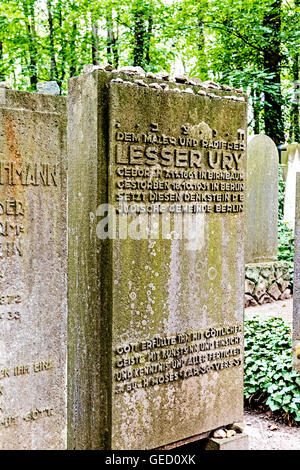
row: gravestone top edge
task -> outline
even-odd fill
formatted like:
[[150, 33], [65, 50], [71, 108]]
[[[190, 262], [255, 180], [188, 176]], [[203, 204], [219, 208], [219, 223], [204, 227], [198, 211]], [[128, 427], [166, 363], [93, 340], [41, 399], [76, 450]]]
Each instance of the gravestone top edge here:
[[130, 82], [136, 86], [141, 86], [137, 83], [133, 83], [137, 80], [144, 82], [147, 86], [154, 83], [167, 86], [167, 88], [160, 88], [155, 91], [162, 92], [169, 92], [176, 88], [182, 91], [188, 88], [193, 90], [193, 94], [197, 95], [198, 91], [202, 90], [207, 92], [206, 96], [212, 99], [215, 97], [225, 99], [230, 96], [244, 99], [238, 101], [246, 104], [248, 101], [248, 95], [245, 93], [238, 92], [233, 89], [231, 90], [226, 90], [213, 88], [208, 88], [203, 85], [198, 84], [180, 83], [165, 80], [157, 78], [153, 79], [153, 78], [142, 77], [136, 74], [132, 74], [120, 71], [114, 71], [110, 72], [98, 69], [73, 77], [69, 78], [68, 86], [72, 86], [74, 82], [84, 79], [84, 77], [92, 76], [96, 78], [105, 78], [106, 81], [110, 82], [118, 78], [122, 79], [123, 83], [127, 84]]
[[277, 151], [277, 148], [275, 142], [268, 136], [264, 134], [253, 134], [248, 136], [248, 145], [254, 141], [256, 141], [255, 140], [259, 142], [260, 140], [264, 142], [268, 142], [272, 145], [273, 143], [274, 149], [275, 147]]
[[66, 105], [67, 97], [63, 96], [53, 95], [47, 95], [31, 92], [16, 90], [4, 89], [0, 89], [0, 108], [10, 107], [22, 110], [37, 112], [54, 112], [61, 113], [65, 111]]

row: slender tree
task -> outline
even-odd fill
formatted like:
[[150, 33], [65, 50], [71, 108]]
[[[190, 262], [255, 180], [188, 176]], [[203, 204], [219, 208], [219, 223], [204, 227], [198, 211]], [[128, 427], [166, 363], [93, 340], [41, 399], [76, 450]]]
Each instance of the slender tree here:
[[263, 21], [265, 43], [263, 48], [264, 68], [268, 75], [269, 75], [264, 87], [265, 103], [264, 115], [265, 133], [272, 138], [277, 145], [285, 141], [282, 111], [281, 78], [281, 0], [275, 0], [270, 7], [265, 13]]
[[38, 60], [38, 50], [36, 33], [35, 18], [35, 0], [22, 0], [22, 6], [24, 15], [23, 19], [25, 23], [29, 59], [28, 62], [30, 84], [30, 88], [35, 91], [36, 85], [38, 81], [38, 66], [37, 68]]
[[50, 53], [50, 80], [58, 80], [58, 72], [56, 60], [56, 52], [54, 34], [54, 23], [52, 11], [52, 0], [47, 0], [48, 23], [49, 27], [49, 31]]

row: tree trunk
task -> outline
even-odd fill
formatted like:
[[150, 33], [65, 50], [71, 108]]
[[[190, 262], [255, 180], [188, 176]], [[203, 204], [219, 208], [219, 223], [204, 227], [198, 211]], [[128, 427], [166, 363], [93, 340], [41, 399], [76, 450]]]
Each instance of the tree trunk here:
[[77, 30], [77, 26], [75, 22], [73, 22], [72, 27], [70, 45], [70, 77], [72, 77], [76, 75], [77, 67], [76, 68], [77, 63], [76, 50], [76, 42]]
[[22, 5], [25, 18], [24, 19], [26, 26], [28, 43], [29, 61], [29, 70], [30, 86], [31, 90], [36, 90], [36, 85], [38, 81], [37, 64], [37, 59], [38, 55], [36, 39], [35, 22], [35, 17], [34, 6], [35, 0], [23, 0]]
[[148, 24], [146, 41], [145, 50], [145, 61], [147, 65], [149, 65], [151, 61], [150, 54], [150, 49], [151, 41], [153, 26], [153, 18], [152, 14], [149, 14], [148, 19]]
[[263, 53], [264, 59], [264, 70], [269, 73], [270, 77], [265, 83], [264, 92], [265, 97], [264, 106], [264, 113], [265, 133], [274, 140], [277, 146], [285, 141], [282, 111], [282, 106], [281, 83], [280, 75], [281, 69], [281, 52], [280, 48], [281, 42], [281, 0], [276, 0], [271, 4], [269, 12], [264, 15], [263, 26], [269, 29], [265, 34], [265, 45]]
[[[3, 64], [3, 43], [4, 42], [0, 41], [0, 63]], [[0, 81], [5, 81], [5, 76], [4, 72], [0, 70]]]
[[259, 134], [260, 132], [260, 101], [259, 97], [260, 95], [256, 90], [252, 89], [251, 92], [252, 103], [253, 117], [254, 124], [253, 125], [254, 134]]
[[48, 21], [49, 29], [50, 54], [50, 80], [57, 80], [58, 76], [57, 64], [56, 63], [55, 52], [54, 31], [51, 0], [47, 0]]
[[98, 26], [92, 15], [92, 63], [95, 65], [99, 65], [99, 45]]
[[117, 41], [118, 37], [118, 33], [117, 36], [114, 31], [114, 24], [113, 20], [111, 7], [106, 9], [106, 20], [107, 40], [106, 45], [107, 53], [107, 57], [108, 63], [112, 64], [117, 68], [119, 64], [119, 58]]
[[60, 73], [58, 71], [57, 82], [61, 90], [66, 73], [67, 57], [66, 42], [64, 34], [63, 25], [63, 18], [61, 1], [59, 1], [56, 6], [57, 10], [56, 9], [56, 14], [59, 27], [59, 35], [60, 51], [58, 54], [59, 69]]
[[[300, 99], [299, 64], [299, 53], [297, 49], [293, 58], [293, 65], [292, 72], [294, 84], [294, 94], [292, 103], [291, 108], [291, 132], [292, 140], [296, 142], [300, 142], [300, 134], [299, 115], [300, 109], [299, 105]], [[300, 0], [295, 0], [295, 6], [296, 8], [300, 6]]]
[[134, 17], [134, 29], [133, 52], [133, 66], [143, 66], [144, 64], [145, 43], [147, 34], [144, 9], [136, 2], [135, 4]]

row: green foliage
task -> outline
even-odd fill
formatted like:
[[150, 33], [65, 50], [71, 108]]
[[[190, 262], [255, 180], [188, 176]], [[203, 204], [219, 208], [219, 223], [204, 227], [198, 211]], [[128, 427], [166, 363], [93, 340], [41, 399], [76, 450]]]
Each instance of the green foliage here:
[[297, 103], [292, 103], [293, 83], [299, 79], [300, 0], [283, 1], [279, 0], [101, 0], [0, 0], [0, 80], [10, 80], [15, 88], [35, 91], [37, 81], [57, 80], [62, 92], [66, 94], [68, 78], [81, 73], [84, 64], [90, 63], [97, 64], [110, 63], [117, 67], [125, 65], [140, 65], [147, 71], [184, 72], [191, 76], [196, 76], [203, 80], [212, 79], [237, 88], [243, 87], [249, 95], [249, 103], [252, 108], [249, 130], [258, 133], [264, 131], [278, 144], [286, 139], [295, 140], [299, 133], [299, 107]]
[[278, 226], [278, 261], [288, 261], [293, 263], [294, 257], [294, 230], [289, 227], [287, 223], [279, 221]]
[[300, 418], [300, 376], [296, 371], [292, 370], [292, 350], [291, 327], [281, 319], [272, 318], [270, 319], [260, 319], [258, 316], [250, 319], [245, 319], [245, 358], [244, 381], [244, 393], [247, 403], [251, 405], [262, 404], [272, 411], [280, 414], [289, 423], [295, 422], [299, 424]]

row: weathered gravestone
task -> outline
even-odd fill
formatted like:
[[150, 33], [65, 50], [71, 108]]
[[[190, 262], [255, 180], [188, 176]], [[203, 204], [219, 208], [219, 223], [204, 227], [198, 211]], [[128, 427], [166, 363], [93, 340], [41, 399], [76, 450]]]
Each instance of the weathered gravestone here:
[[271, 138], [265, 135], [254, 135], [249, 138], [248, 145], [247, 173], [246, 226], [245, 253], [245, 262], [259, 262], [277, 260], [278, 228], [278, 150]]
[[246, 230], [245, 253], [246, 270], [245, 293], [245, 306], [261, 304], [284, 299], [290, 297], [289, 280], [289, 263], [277, 261], [278, 237], [278, 151], [274, 142], [267, 135], [253, 135], [248, 142], [246, 209]]
[[55, 97], [8, 90], [0, 90], [0, 283], [1, 287], [0, 310], [0, 449], [60, 449], [66, 447], [66, 327], [67, 323], [66, 306], [66, 255], [67, 241], [66, 218], [66, 141], [65, 98]]
[[286, 144], [286, 168], [284, 173], [286, 186], [285, 189], [284, 209], [284, 213], [283, 220], [292, 228], [294, 228], [295, 220], [295, 212], [296, 178], [296, 173], [300, 171], [300, 144], [298, 143]]
[[[244, 208], [246, 104], [244, 99], [225, 99], [227, 93], [217, 90], [213, 95], [197, 96], [198, 87], [186, 93], [130, 83], [131, 76], [120, 75], [127, 80], [110, 80], [118, 75], [96, 71], [70, 80], [68, 97], [69, 192], [69, 285], [69, 449], [151, 449], [202, 437], [218, 427], [243, 419], [243, 289], [244, 281]], [[196, 238], [181, 238], [178, 227], [162, 234], [163, 219], [170, 213], [172, 222], [185, 212], [185, 223], [197, 222]]]
[[300, 173], [298, 172], [296, 176], [296, 187], [295, 230], [295, 239], [294, 274], [293, 306], [293, 365], [294, 369], [300, 372]]

